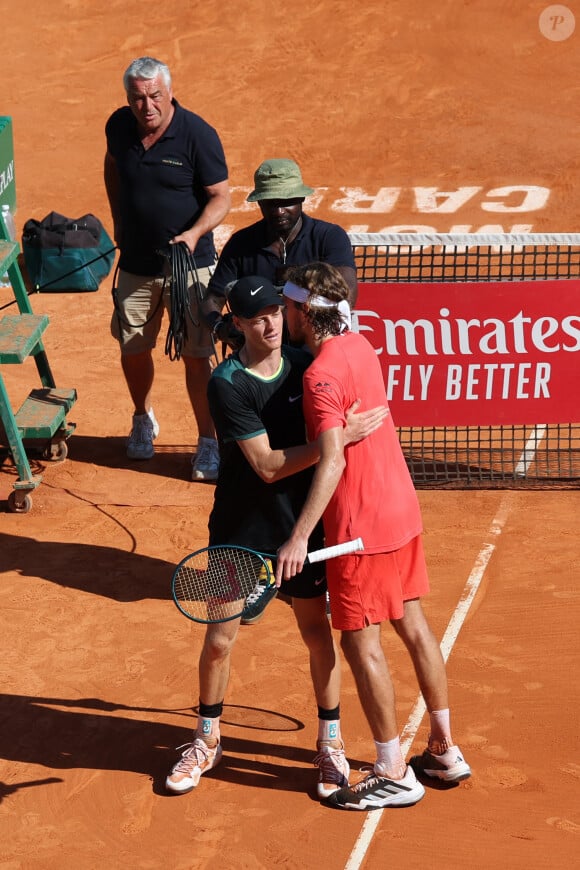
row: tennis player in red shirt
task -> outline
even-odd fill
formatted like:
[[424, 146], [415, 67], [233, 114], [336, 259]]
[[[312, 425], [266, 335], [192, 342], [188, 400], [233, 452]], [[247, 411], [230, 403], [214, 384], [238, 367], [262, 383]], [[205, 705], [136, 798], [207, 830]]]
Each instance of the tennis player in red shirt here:
[[[321, 456], [305, 503], [289, 540], [279, 549], [276, 575], [278, 584], [300, 572], [306, 558], [308, 538], [318, 519], [323, 518], [326, 546], [361, 537], [365, 551], [327, 561], [327, 578], [333, 627], [341, 631], [341, 646], [356, 681], [359, 698], [375, 742], [377, 757], [372, 772], [355, 785], [342, 787], [327, 800], [336, 807], [361, 810], [414, 804], [424, 796], [424, 789], [414, 772], [451, 782], [468, 778], [472, 771], [451, 736], [447, 680], [443, 656], [423, 612], [420, 599], [430, 589], [421, 538], [422, 526], [419, 504], [391, 417], [365, 441], [344, 446], [345, 413], [355, 399], [361, 399], [361, 409], [373, 407], [385, 401], [385, 386], [375, 351], [365, 337], [344, 329], [338, 304], [348, 297], [348, 289], [338, 270], [327, 264], [317, 263], [292, 269], [284, 288], [289, 332], [293, 340], [306, 343], [315, 358], [304, 374], [304, 410], [309, 439], [318, 441]], [[401, 751], [393, 685], [381, 644], [381, 622], [389, 620], [409, 651], [430, 717], [430, 733], [426, 750], [406, 764]]]

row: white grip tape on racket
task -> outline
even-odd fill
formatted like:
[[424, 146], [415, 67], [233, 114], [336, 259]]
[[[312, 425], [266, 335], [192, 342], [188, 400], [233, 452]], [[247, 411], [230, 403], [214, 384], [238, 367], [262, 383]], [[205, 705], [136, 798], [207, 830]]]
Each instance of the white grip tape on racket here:
[[343, 555], [363, 550], [364, 546], [362, 538], [359, 538], [333, 546], [314, 551], [308, 554], [307, 559], [309, 563], [317, 562]]

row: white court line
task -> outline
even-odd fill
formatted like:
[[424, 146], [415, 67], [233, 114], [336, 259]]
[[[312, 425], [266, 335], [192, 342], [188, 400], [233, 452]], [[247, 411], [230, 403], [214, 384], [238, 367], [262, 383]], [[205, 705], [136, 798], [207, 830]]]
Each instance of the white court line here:
[[534, 460], [538, 448], [540, 443], [546, 434], [547, 424], [537, 424], [534, 429], [528, 440], [516, 466], [514, 472], [516, 477], [525, 477], [530, 466]]
[[[507, 493], [502, 499], [495, 517], [488, 532], [488, 541], [484, 543], [476, 559], [461, 596], [448, 624], [440, 645], [444, 661], [447, 661], [465, 619], [481, 583], [488, 564], [495, 549], [496, 541], [503, 529], [511, 508], [511, 494]], [[347, 862], [344, 870], [359, 870], [384, 811], [383, 808], [369, 812]], [[421, 695], [419, 695], [412, 711], [401, 733], [401, 743], [403, 758], [407, 756], [427, 707]]]

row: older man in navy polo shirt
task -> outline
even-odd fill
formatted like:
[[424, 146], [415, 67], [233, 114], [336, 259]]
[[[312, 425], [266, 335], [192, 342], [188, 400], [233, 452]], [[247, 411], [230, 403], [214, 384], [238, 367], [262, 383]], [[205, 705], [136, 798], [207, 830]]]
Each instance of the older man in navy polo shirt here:
[[[154, 377], [153, 349], [160, 330], [164, 308], [170, 310], [171, 295], [167, 260], [157, 252], [182, 241], [194, 258], [203, 295], [216, 259], [212, 230], [223, 220], [230, 208], [228, 173], [223, 149], [217, 132], [199, 116], [181, 107], [173, 97], [170, 71], [164, 63], [146, 56], [134, 60], [123, 75], [128, 105], [113, 112], [106, 124], [107, 150], [104, 171], [105, 184], [113, 218], [115, 238], [120, 250], [119, 267], [111, 332], [120, 343], [122, 368], [134, 406], [132, 429], [127, 444], [127, 455], [133, 459], [150, 459], [154, 454], [153, 441], [159, 430], [150, 401]], [[193, 274], [188, 276], [190, 312], [185, 339], [181, 352], [185, 365], [186, 385], [198, 427], [198, 449], [192, 472], [193, 480], [212, 480], [217, 477], [219, 456], [206, 393], [213, 347], [208, 327], [199, 313]]]
[[349, 288], [349, 304], [353, 308], [357, 295], [357, 277], [352, 247], [346, 232], [338, 225], [313, 218], [302, 212], [304, 198], [314, 193], [314, 189], [304, 184], [299, 166], [292, 160], [285, 158], [265, 160], [254, 173], [254, 188], [247, 198], [248, 202], [257, 202], [262, 214], [261, 220], [233, 234], [224, 247], [210, 281], [208, 291], [203, 307], [207, 321], [219, 339], [228, 340], [232, 333], [229, 323], [221, 318], [228, 287], [238, 279], [252, 275], [262, 276], [278, 286], [284, 285], [287, 268], [319, 261], [335, 266], [341, 273]]

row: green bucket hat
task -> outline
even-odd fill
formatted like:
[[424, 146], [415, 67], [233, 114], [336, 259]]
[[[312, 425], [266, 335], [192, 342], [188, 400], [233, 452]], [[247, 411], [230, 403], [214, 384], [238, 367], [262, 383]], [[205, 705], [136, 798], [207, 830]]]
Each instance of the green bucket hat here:
[[254, 202], [271, 199], [280, 200], [299, 198], [308, 196], [314, 193], [314, 189], [304, 185], [299, 166], [291, 159], [270, 159], [262, 163], [254, 173], [254, 189], [247, 197], [247, 202]]

